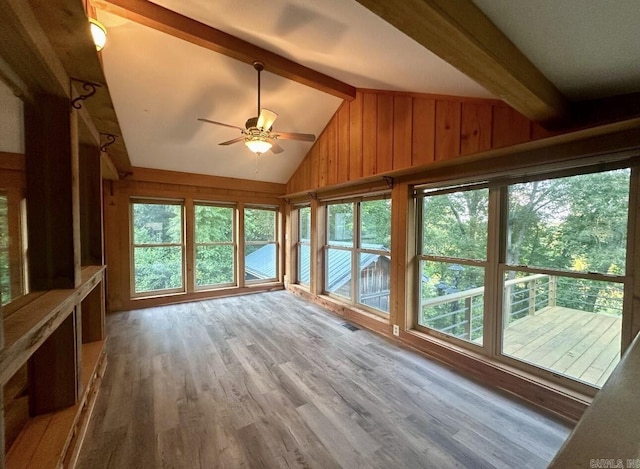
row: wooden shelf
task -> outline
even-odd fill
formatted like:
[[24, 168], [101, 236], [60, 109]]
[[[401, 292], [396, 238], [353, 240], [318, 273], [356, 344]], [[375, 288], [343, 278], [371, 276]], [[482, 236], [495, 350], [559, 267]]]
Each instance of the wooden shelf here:
[[81, 302], [96, 286], [102, 282], [105, 266], [90, 266], [82, 268], [81, 283], [77, 289], [51, 290], [44, 293], [18, 310], [4, 321], [5, 346], [0, 352], [0, 384], [4, 385], [13, 375], [72, 312], [75, 306]]
[[87, 424], [92, 411], [102, 375], [106, 366], [106, 358], [104, 350], [105, 340], [82, 345], [82, 385], [83, 391], [77, 404], [59, 411], [34, 417], [28, 423], [8, 452], [6, 459], [6, 469], [23, 469], [35, 467], [44, 469], [60, 467], [66, 461], [77, 458], [77, 452], [86, 431]]

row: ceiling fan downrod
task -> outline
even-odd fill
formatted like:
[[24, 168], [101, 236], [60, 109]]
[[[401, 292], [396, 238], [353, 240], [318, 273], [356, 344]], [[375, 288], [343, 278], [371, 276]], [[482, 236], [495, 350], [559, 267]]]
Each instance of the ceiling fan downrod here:
[[260, 116], [261, 110], [261, 73], [264, 69], [264, 65], [262, 62], [258, 61], [253, 61], [253, 65], [258, 74], [258, 83], [257, 106], [257, 116]]

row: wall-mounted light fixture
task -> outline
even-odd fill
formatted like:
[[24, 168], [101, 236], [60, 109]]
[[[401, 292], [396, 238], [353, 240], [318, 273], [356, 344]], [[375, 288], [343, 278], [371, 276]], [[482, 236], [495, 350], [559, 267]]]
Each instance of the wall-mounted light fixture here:
[[106, 43], [107, 34], [106, 27], [101, 23], [97, 20], [93, 18], [89, 18], [91, 32], [95, 46], [97, 51], [101, 51], [104, 47]]

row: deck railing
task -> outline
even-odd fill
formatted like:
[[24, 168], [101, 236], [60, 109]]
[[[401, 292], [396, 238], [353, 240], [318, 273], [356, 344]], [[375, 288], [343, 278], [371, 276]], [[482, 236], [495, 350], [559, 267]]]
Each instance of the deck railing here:
[[[503, 312], [503, 327], [508, 328], [510, 324], [527, 316], [531, 316], [548, 307], [560, 306], [583, 311], [604, 314], [620, 314], [623, 295], [622, 285], [609, 284], [605, 293], [600, 289], [593, 293], [589, 293], [589, 288], [578, 288], [579, 279], [542, 274], [536, 274], [504, 281]], [[483, 335], [483, 305], [484, 287], [478, 287], [463, 291], [422, 300], [420, 311], [424, 318], [428, 309], [431, 313], [422, 324], [466, 340], [474, 340]]]

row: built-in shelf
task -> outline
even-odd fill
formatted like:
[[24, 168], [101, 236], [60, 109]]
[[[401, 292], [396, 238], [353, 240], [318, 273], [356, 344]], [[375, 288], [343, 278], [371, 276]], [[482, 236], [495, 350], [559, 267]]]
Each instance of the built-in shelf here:
[[[4, 386], [17, 371], [23, 368], [28, 361], [46, 349], [48, 341], [54, 340], [73, 321], [72, 336], [66, 336], [64, 350], [55, 349], [56, 354], [62, 353], [66, 362], [61, 363], [65, 386], [75, 383], [76, 394], [72, 394], [72, 404], [51, 412], [37, 412], [35, 416], [28, 418], [24, 427], [6, 454], [5, 463], [6, 468], [45, 468], [72, 467], [78, 453], [96, 397], [102, 375], [106, 366], [104, 328], [104, 265], [82, 267], [79, 286], [74, 289], [52, 290], [36, 294], [33, 300], [19, 308], [4, 320], [5, 346], [0, 352], [0, 382]], [[34, 384], [45, 387], [45, 394], [55, 394], [55, 387], [62, 383], [56, 378], [61, 370], [53, 369], [52, 374], [53, 378], [38, 376], [38, 382], [29, 384], [29, 399], [33, 399]], [[69, 365], [74, 372], [69, 375]]]
[[16, 311], [4, 321], [4, 328], [5, 346], [0, 351], [0, 384], [4, 385], [40, 346], [73, 311], [76, 306], [98, 285], [102, 282], [105, 266], [88, 266], [82, 268], [81, 283], [77, 289], [50, 290], [42, 294], [32, 301]]
[[100, 380], [106, 366], [106, 359], [104, 351], [105, 340], [82, 344], [82, 393], [77, 404], [58, 411], [31, 418], [9, 451], [6, 458], [6, 469], [73, 467], [69, 460], [75, 460], [81, 442], [84, 436], [90, 415], [94, 405]]

